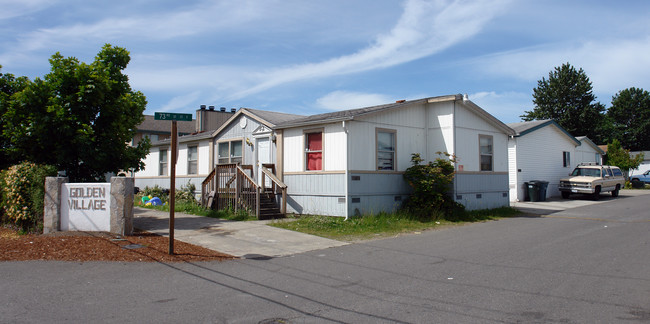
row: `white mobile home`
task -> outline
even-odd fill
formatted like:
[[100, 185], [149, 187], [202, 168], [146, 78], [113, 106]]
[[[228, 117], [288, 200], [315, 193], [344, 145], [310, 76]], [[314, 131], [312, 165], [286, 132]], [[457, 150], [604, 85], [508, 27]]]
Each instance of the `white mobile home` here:
[[438, 157], [437, 152], [447, 152], [457, 157], [453, 197], [469, 209], [493, 208], [508, 205], [508, 174], [507, 143], [509, 135], [515, 135], [513, 130], [461, 95], [452, 95], [408, 101], [400, 101], [390, 104], [310, 116], [278, 124], [275, 129], [283, 144], [279, 149], [278, 165], [282, 168], [283, 182], [287, 184], [289, 212], [341, 216], [397, 210], [412, 190], [403, 179], [403, 173], [411, 164], [412, 153], [418, 153], [428, 162]]

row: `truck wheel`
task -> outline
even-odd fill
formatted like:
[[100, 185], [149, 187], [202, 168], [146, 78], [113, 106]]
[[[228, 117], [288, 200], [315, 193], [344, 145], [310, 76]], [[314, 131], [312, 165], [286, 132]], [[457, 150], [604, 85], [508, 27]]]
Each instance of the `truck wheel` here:
[[617, 197], [619, 196], [620, 186], [621, 185], [616, 185], [616, 189], [615, 190], [611, 192], [612, 197]]
[[564, 191], [562, 191], [561, 194], [563, 199], [568, 199], [570, 196], [570, 192]]
[[601, 187], [599, 186], [597, 187], [596, 187], [594, 192], [592, 196], [592, 198], [595, 202], [596, 201], [600, 199], [600, 195]]

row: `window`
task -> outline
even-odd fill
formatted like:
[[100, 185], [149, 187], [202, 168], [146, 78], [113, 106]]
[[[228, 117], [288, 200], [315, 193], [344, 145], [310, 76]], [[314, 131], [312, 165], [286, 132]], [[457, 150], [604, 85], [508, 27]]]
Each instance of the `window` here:
[[395, 170], [395, 131], [387, 130], [377, 130], [376, 135], [377, 150], [376, 152], [377, 170]]
[[[618, 177], [623, 176], [622, 171], [620, 169], [616, 168], [611, 170], [613, 171], [613, 175]], [[646, 174], [649, 172], [644, 173]]]
[[236, 163], [242, 163], [242, 156], [243, 158], [242, 149], [242, 140], [235, 140], [237, 141], [223, 142], [218, 143], [218, 155], [217, 160], [219, 164]]
[[187, 174], [198, 174], [198, 155], [197, 146], [189, 146], [188, 149], [188, 169]]
[[570, 152], [563, 151], [563, 167], [571, 167], [570, 156]]
[[479, 135], [480, 167], [480, 171], [493, 171], [493, 137], [485, 135]]
[[319, 170], [323, 170], [323, 166], [322, 162], [323, 156], [323, 149], [322, 132], [313, 132], [305, 134], [305, 150], [306, 154], [305, 158], [306, 164], [305, 166], [307, 171]]
[[167, 150], [160, 150], [159, 153], [159, 175], [162, 176], [166, 176], [168, 175], [167, 160], [168, 162]]

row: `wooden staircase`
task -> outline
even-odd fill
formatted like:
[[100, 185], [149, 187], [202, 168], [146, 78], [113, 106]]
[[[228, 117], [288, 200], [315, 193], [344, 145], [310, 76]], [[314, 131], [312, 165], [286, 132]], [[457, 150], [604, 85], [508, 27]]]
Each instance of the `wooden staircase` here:
[[286, 185], [275, 176], [275, 166], [271, 164], [263, 164], [260, 175], [262, 186], [258, 185], [252, 178], [253, 167], [249, 165], [227, 164], [218, 164], [202, 183], [201, 205], [206, 208], [217, 209], [232, 209], [236, 212], [240, 209], [244, 209], [253, 214], [259, 219], [283, 218], [286, 212]]

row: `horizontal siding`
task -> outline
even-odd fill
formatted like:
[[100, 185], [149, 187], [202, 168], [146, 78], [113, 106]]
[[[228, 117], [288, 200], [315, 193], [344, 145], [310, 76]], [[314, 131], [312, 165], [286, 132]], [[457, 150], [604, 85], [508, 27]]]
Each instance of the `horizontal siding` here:
[[311, 196], [289, 195], [287, 198], [287, 212], [291, 213], [309, 215], [337, 216], [344, 217], [345, 215], [345, 202], [340, 200], [343, 196], [339, 197], [331, 196]]
[[388, 213], [392, 213], [399, 210], [408, 197], [406, 194], [391, 194], [389, 195], [350, 195], [350, 201], [348, 205], [348, 215], [352, 216], [375, 215], [383, 212]]
[[510, 205], [509, 204], [508, 175], [495, 173], [477, 174], [473, 173], [467, 174], [460, 173], [455, 175], [454, 184], [455, 189], [454, 196], [456, 202], [463, 204], [468, 210], [487, 209], [502, 207]]
[[293, 195], [314, 195], [329, 196], [333, 195], [338, 196], [345, 196], [345, 174], [301, 174], [297, 175], [293, 174], [284, 174], [284, 182], [287, 186], [288, 194]]
[[[411, 188], [403, 178], [402, 174], [357, 173], [351, 172], [349, 175], [348, 190], [350, 195], [380, 195], [409, 194], [412, 192]], [[353, 179], [360, 179], [358, 180], [351, 180]]]

